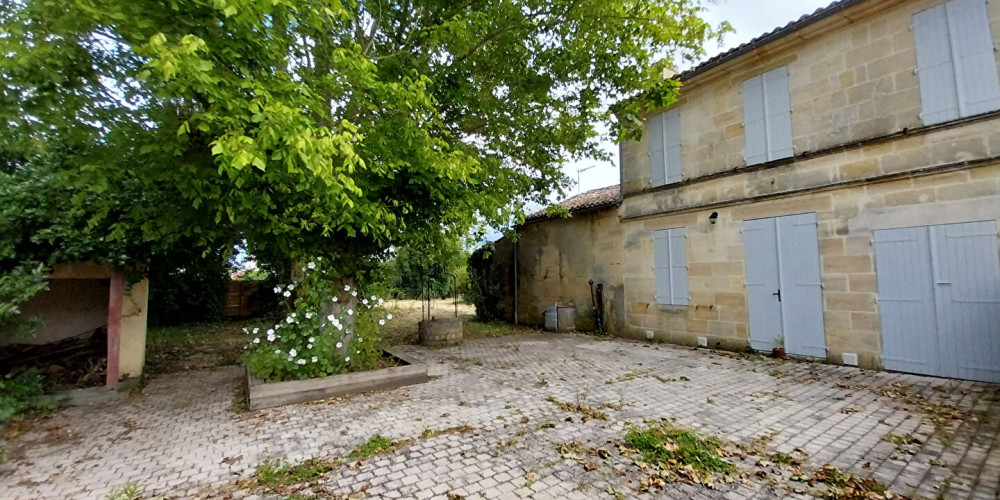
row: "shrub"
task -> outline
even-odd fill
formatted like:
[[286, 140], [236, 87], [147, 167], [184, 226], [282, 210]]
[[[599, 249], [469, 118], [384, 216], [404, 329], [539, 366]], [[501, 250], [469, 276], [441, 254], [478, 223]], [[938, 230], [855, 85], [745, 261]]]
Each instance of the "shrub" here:
[[21, 317], [20, 305], [41, 291], [48, 289], [48, 283], [44, 273], [44, 267], [40, 264], [32, 264], [26, 263], [0, 274], [0, 337], [15, 338], [30, 337], [33, 333], [34, 328], [41, 320], [37, 318], [25, 318]]
[[249, 369], [256, 375], [267, 380], [298, 380], [376, 368], [382, 352], [377, 328], [393, 318], [391, 314], [381, 315], [380, 307], [384, 300], [373, 295], [366, 297], [349, 284], [342, 286], [319, 258], [303, 267], [302, 277], [285, 286], [278, 286], [273, 290], [288, 300], [290, 312], [269, 329], [256, 328], [244, 331], [251, 336], [244, 359]]
[[0, 424], [4, 423], [11, 418], [15, 416], [51, 411], [54, 407], [51, 401], [43, 396], [44, 376], [38, 371], [27, 371], [10, 378], [0, 378]]

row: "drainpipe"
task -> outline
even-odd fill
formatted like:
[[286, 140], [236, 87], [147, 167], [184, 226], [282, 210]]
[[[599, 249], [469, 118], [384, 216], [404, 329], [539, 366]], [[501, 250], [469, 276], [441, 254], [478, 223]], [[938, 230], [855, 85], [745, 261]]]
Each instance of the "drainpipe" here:
[[518, 257], [518, 243], [515, 239], [513, 243], [514, 288], [514, 324], [518, 326], [518, 298], [519, 280]]

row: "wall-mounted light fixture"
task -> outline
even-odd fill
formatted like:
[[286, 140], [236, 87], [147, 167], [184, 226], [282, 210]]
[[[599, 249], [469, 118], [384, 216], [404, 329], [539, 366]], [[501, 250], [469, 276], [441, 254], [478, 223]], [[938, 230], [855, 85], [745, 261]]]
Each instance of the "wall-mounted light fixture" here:
[[718, 219], [718, 212], [714, 212], [709, 216], [709, 223], [715, 225]]

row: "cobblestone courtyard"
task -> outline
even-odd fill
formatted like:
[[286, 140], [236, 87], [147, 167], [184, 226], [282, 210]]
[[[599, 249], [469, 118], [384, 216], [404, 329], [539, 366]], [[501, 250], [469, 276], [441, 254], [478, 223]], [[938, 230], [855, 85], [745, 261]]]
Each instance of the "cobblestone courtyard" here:
[[[599, 339], [581, 335], [538, 335], [472, 340], [459, 347], [434, 350], [409, 345], [400, 349], [430, 364], [433, 379], [425, 384], [336, 400], [244, 413], [231, 410], [242, 370], [232, 367], [152, 378], [143, 396], [93, 406], [67, 408], [37, 423], [28, 433], [5, 442], [10, 461], [0, 467], [0, 498], [103, 498], [112, 488], [135, 482], [145, 490], [145, 498], [199, 498], [284, 497], [242, 489], [236, 482], [250, 476], [259, 462], [280, 457], [294, 463], [313, 457], [341, 458], [375, 434], [407, 443], [397, 450], [359, 462], [347, 460], [324, 478], [326, 496], [360, 494], [375, 498], [458, 498], [601, 498], [661, 496], [671, 498], [736, 498], [807, 497], [818, 490], [790, 480], [791, 472], [765, 460], [762, 450], [728, 458], [746, 473], [741, 480], [707, 485], [672, 483], [653, 493], [639, 493], [640, 481], [648, 474], [616, 451], [629, 425], [643, 425], [644, 419], [675, 419], [673, 424], [733, 443], [766, 443], [766, 452], [803, 455], [803, 470], [813, 470], [829, 463], [859, 476], [875, 478], [895, 492], [923, 498], [997, 498], [1000, 482], [1000, 386], [806, 363], [762, 359], [666, 345]], [[608, 420], [588, 419], [551, 403], [550, 399], [601, 408]], [[612, 453], [578, 458], [557, 448], [574, 441], [584, 448], [604, 448]], [[469, 425], [473, 431], [433, 433], [460, 425]], [[892, 436], [907, 436], [906, 442], [893, 442]]]

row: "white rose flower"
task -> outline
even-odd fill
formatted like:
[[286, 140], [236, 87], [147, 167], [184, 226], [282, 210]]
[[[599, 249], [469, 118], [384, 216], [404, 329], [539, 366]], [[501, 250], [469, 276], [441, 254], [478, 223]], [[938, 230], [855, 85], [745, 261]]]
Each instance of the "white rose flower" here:
[[308, 320], [309, 319], [314, 315], [310, 312], [306, 312], [305, 314], [305, 318]]
[[363, 299], [362, 302], [363, 305], [367, 306], [369, 302], [367, 299]]
[[260, 338], [258, 337], [259, 338], [254, 338], [253, 343], [255, 344], [259, 344], [260, 342]]
[[295, 287], [294, 284], [290, 284], [289, 283], [288, 288], [289, 291], [294, 290]]
[[344, 291], [350, 291], [350, 289], [351, 289], [349, 285], [345, 285], [344, 287]]
[[341, 331], [343, 330], [343, 325], [342, 325], [338, 323], [336, 326], [337, 329]]
[[291, 294], [290, 291], [285, 291], [283, 294], [284, 297], [290, 297]]
[[339, 298], [335, 296], [334, 296], [332, 300], [335, 303], [339, 302]]
[[373, 294], [370, 298], [370, 300], [374, 301], [376, 300], [376, 296], [374, 295]]
[[289, 355], [292, 357], [296, 356], [297, 352], [294, 348], [289, 351]]
[[381, 305], [384, 303], [384, 299], [380, 298], [378, 300], [378, 304]]
[[315, 262], [309, 262], [307, 265], [308, 269], [312, 270], [316, 268], [316, 266]]
[[336, 348], [339, 349], [343, 347], [343, 346], [342, 342], [337, 342], [336, 344]]
[[309, 337], [308, 340], [309, 343], [314, 343], [315, 341], [314, 337]]
[[354, 314], [353, 309], [348, 309], [347, 313], [348, 313], [349, 317], [350, 316]]
[[274, 289], [274, 293], [281, 293], [281, 288], [280, 286], [276, 286]]
[[260, 329], [258, 328], [254, 328], [252, 332], [254, 333], [252, 334], [256, 334], [258, 333]]
[[276, 338], [276, 336], [272, 334], [270, 334], [267, 336], [267, 340], [270, 342], [274, 342]]
[[391, 320], [393, 316], [390, 312], [389, 314], [387, 314], [386, 318], [389, 320]]
[[352, 297], [357, 297], [357, 293], [356, 291], [352, 291], [351, 294]]
[[313, 363], [319, 362], [318, 361], [318, 357], [316, 356], [312, 356], [311, 361]]
[[279, 354], [281, 353], [280, 349], [276, 349], [274, 352], [276, 353], [274, 354]]
[[304, 359], [300, 359], [295, 362], [299, 365], [303, 365], [306, 364], [306, 360]]
[[294, 318], [290, 316], [286, 318], [286, 322], [290, 324], [294, 322]]
[[349, 362], [350, 361], [350, 357], [346, 357], [345, 360], [345, 362]]
[[308, 344], [307, 347], [307, 349], [311, 349], [313, 348], [313, 344]]

